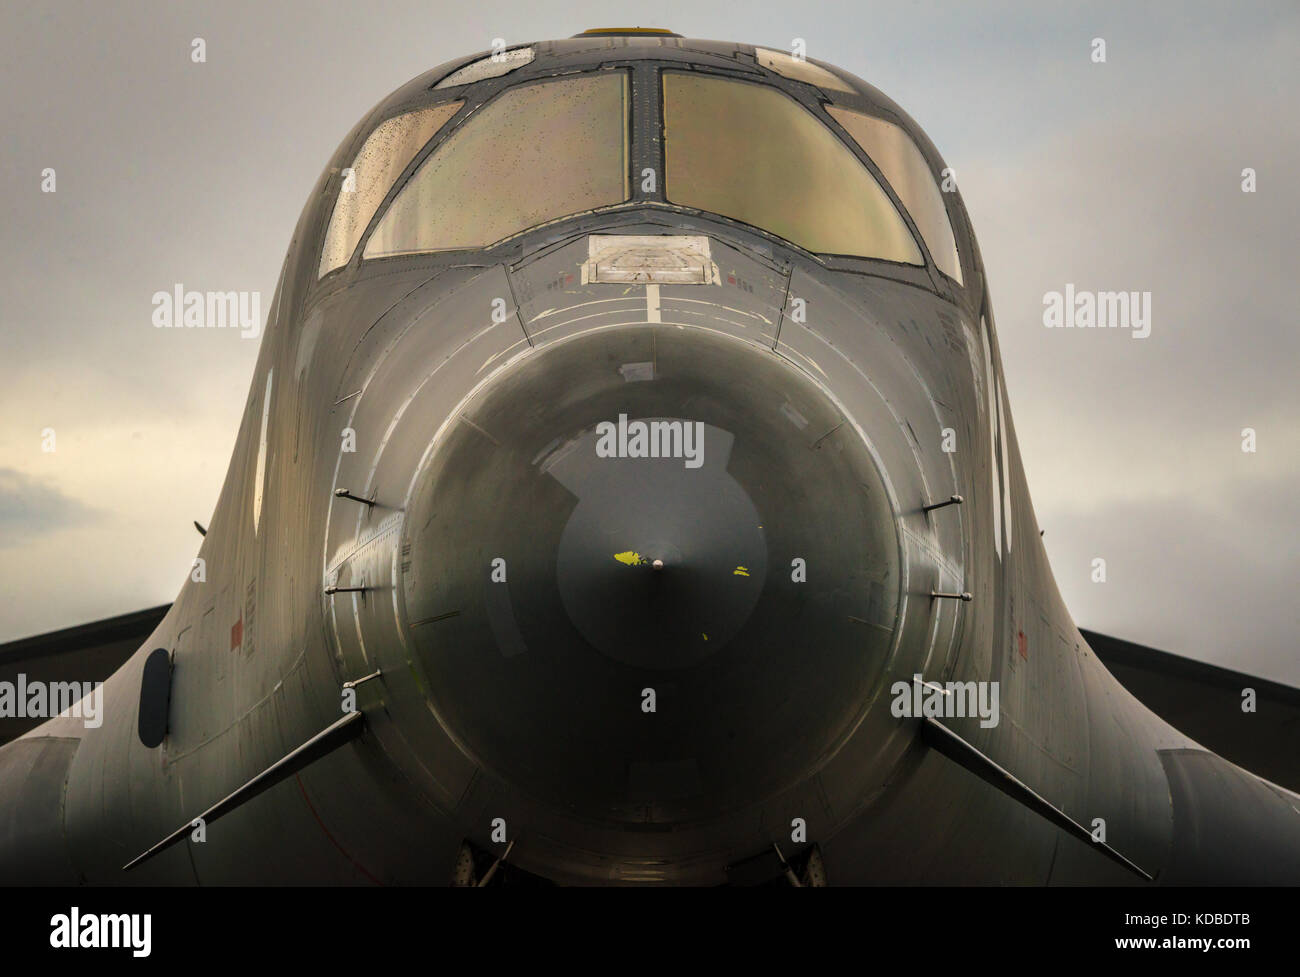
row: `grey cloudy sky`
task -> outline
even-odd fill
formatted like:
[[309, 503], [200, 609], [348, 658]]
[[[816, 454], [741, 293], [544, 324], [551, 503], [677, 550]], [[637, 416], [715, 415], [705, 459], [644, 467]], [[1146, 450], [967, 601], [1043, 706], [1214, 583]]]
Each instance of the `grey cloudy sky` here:
[[[7, 2], [0, 13], [0, 205], [0, 641], [169, 601], [186, 575], [199, 541], [190, 520], [208, 521], [224, 476], [258, 349], [235, 330], [155, 330], [150, 296], [179, 282], [196, 290], [260, 290], [264, 318], [293, 226], [318, 173], [349, 128], [390, 90], [438, 63], [488, 47], [495, 36], [515, 43], [617, 24], [659, 25], [690, 36], [784, 46], [802, 36], [810, 54], [870, 80], [916, 117], [956, 171], [987, 265], [1013, 412], [1037, 514], [1063, 595], [1080, 625], [1298, 685], [1300, 420], [1296, 297], [1300, 154], [1300, 4], [1115, 4], [825, 3], [416, 2], [370, 3]], [[1069, 282], [1081, 289], [1151, 291], [1151, 337], [1135, 341], [1125, 331], [1045, 330], [1042, 295]], [[1090, 583], [1092, 557], [1108, 560], [1108, 583]], [[1258, 193], [1241, 193], [1242, 168], [1258, 170]], [[1258, 430], [1258, 452], [1240, 451], [1241, 428]], [[56, 168], [57, 194], [39, 192], [43, 168]], [[1107, 63], [1089, 61], [1092, 38], [1107, 40]], [[207, 63], [190, 62], [193, 37], [207, 41]], [[57, 451], [41, 452], [43, 429], [54, 428]]]

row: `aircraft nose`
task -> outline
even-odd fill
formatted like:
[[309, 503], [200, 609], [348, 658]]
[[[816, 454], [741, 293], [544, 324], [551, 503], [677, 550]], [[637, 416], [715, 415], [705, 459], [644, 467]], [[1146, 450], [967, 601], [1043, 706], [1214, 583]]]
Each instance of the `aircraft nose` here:
[[899, 601], [899, 546], [894, 513], [867, 444], [822, 389], [768, 350], [703, 331], [622, 327], [542, 347], [476, 394], [427, 457], [408, 510], [401, 592], [409, 635], [434, 714], [479, 765], [538, 799], [590, 818], [619, 822], [694, 819], [760, 799], [806, 775], [851, 731], [883, 674]]

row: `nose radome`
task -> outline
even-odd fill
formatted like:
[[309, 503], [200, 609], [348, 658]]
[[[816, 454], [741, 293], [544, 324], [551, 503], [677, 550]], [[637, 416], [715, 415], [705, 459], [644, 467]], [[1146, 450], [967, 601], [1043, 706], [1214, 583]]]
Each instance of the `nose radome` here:
[[476, 394], [444, 433], [422, 469], [407, 513], [403, 586], [406, 626], [434, 713], [475, 761], [538, 799], [584, 817], [616, 822], [696, 819], [761, 799], [813, 771], [854, 726], [884, 670], [900, 595], [898, 543], [893, 510], [866, 443], [819, 387], [768, 350], [704, 331], [627, 326], [541, 347]]
[[[560, 536], [556, 562], [556, 582], [571, 623], [596, 650], [619, 662], [651, 669], [678, 669], [698, 664], [727, 645], [753, 613], [765, 579], [767, 554], [761, 517], [748, 492], [727, 469], [734, 437], [730, 432], [687, 418], [630, 418], [622, 413], [617, 421], [604, 422], [603, 435], [591, 430], [563, 449], [548, 471], [576, 500]], [[667, 457], [632, 457], [644, 437], [646, 452]]]

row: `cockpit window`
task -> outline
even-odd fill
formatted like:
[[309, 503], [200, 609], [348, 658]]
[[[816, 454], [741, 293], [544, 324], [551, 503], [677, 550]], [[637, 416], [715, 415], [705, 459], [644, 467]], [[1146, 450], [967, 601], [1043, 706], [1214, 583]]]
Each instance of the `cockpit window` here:
[[894, 204], [869, 171], [831, 130], [791, 97], [772, 87], [701, 74], [672, 71], [663, 74], [666, 197], [673, 203], [733, 218], [770, 232], [812, 252], [868, 257], [916, 265], [924, 264], [920, 249]]
[[881, 171], [915, 222], [939, 270], [961, 284], [962, 280], [961, 266], [954, 235], [939, 185], [924, 157], [905, 131], [895, 124], [842, 107], [827, 105], [827, 111], [849, 133]]
[[790, 54], [780, 51], [762, 48], [755, 48], [755, 56], [759, 64], [787, 78], [808, 83], [825, 89], [852, 93], [856, 90], [847, 82], [827, 69], [805, 60], [797, 60]]
[[628, 200], [628, 97], [626, 72], [606, 71], [511, 87], [477, 111], [422, 163], [381, 219], [365, 246], [363, 258], [423, 252], [485, 247], [515, 233], [554, 219]]
[[460, 100], [431, 106], [387, 120], [370, 133], [352, 164], [349, 172], [345, 171], [326, 234], [320, 261], [318, 277], [346, 264], [351, 257], [361, 237], [390, 188], [416, 154], [463, 104]]
[[482, 58], [454, 71], [435, 85], [435, 90], [465, 85], [489, 78], [501, 76], [532, 62], [535, 57], [534, 47], [529, 46], [504, 51]]

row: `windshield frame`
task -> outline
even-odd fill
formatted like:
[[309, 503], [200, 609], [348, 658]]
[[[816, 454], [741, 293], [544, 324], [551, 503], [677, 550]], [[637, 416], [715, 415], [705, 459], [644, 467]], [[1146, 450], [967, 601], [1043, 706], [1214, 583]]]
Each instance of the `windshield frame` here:
[[[362, 263], [415, 256], [486, 251], [533, 231], [583, 215], [618, 209], [636, 202], [632, 174], [632, 158], [634, 103], [632, 78], [630, 71], [614, 69], [559, 73], [523, 79], [514, 83], [497, 85], [485, 98], [468, 103], [472, 107], [451, 120], [421, 152], [381, 207], [362, 239], [358, 252]], [[606, 78], [617, 75], [622, 83], [623, 122], [621, 147], [624, 163], [622, 170], [622, 199], [565, 213], [517, 228], [484, 244], [405, 250], [380, 254], [368, 253], [375, 235], [405, 192], [414, 186], [428, 162], [468, 127], [485, 122], [483, 114], [516, 92], [587, 78]]]
[[[927, 160], [943, 165], [928, 142], [916, 136], [911, 120], [893, 118], [892, 103], [876, 106], [869, 94], [832, 92], [767, 71], [757, 64], [745, 68], [743, 48], [739, 65], [731, 65], [693, 50], [657, 49], [654, 57], [617, 55], [591, 64], [555, 66], [540, 47], [536, 60], [503, 76], [436, 92], [431, 82], [414, 98], [392, 107], [381, 120], [454, 97], [465, 104], [413, 159], [378, 208], [348, 265], [329, 273], [321, 282], [327, 282], [344, 269], [356, 273], [371, 265], [420, 259], [442, 264], [441, 256], [514, 252], [533, 235], [541, 242], [560, 240], [567, 233], [556, 227], [599, 215], [626, 227], [655, 221], [653, 210], [663, 210], [696, 217], [696, 233], [708, 233], [708, 224], [719, 225], [751, 241], [747, 246], [767, 255], [773, 246], [788, 249], [832, 270], [883, 277], [915, 285], [957, 301], [976, 286], [970, 270], [975, 259], [969, 252], [968, 226], [958, 199], [948, 214], [962, 264], [964, 283], [957, 283], [939, 269], [915, 221], [893, 186], [852, 136], [825, 110], [829, 104], [894, 120]], [[630, 194], [623, 202], [559, 217], [519, 230], [483, 248], [421, 252], [362, 258], [371, 235], [426, 158], [507, 88], [600, 71], [622, 71], [627, 83], [625, 146]], [[766, 229], [716, 213], [672, 203], [664, 195], [663, 89], [662, 76], [665, 71], [686, 71], [773, 88], [798, 103], [834, 136], [878, 184], [901, 218], [920, 253], [922, 264], [912, 265], [876, 257], [813, 252]], [[649, 190], [642, 183], [647, 169], [656, 176]], [[587, 233], [596, 221], [573, 229], [573, 234]], [[365, 137], [359, 135], [353, 145], [360, 146]], [[447, 99], [429, 98], [446, 93]]]

